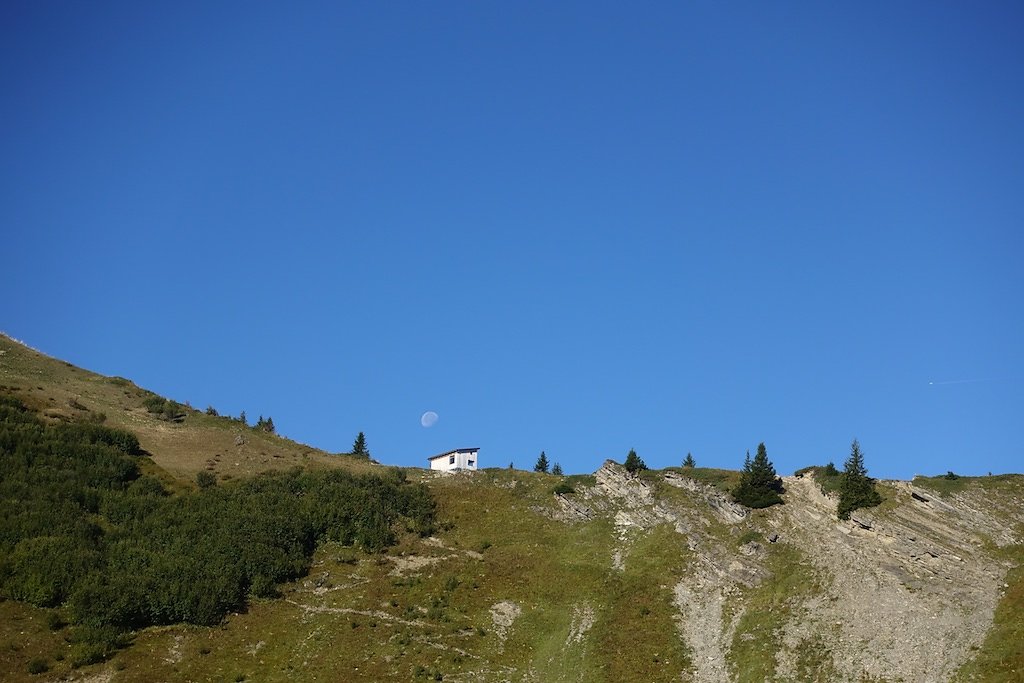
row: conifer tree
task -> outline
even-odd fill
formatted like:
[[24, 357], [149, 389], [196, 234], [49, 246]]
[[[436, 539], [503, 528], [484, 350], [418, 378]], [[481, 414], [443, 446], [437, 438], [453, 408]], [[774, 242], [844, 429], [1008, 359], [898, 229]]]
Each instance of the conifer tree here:
[[358, 434], [353, 445], [351, 453], [354, 455], [369, 457], [369, 452], [366, 446], [366, 441], [364, 433], [361, 430]]
[[560, 464], [556, 462], [553, 466], [551, 472], [554, 475], [558, 476], [562, 476], [563, 472], [562, 468]]
[[733, 492], [733, 497], [735, 501], [750, 508], [763, 508], [782, 503], [780, 494], [783, 490], [782, 483], [768, 457], [763, 441], [758, 447], [755, 457], [751, 460], [748, 450], [746, 456], [740, 482]]
[[534, 472], [548, 473], [549, 464], [544, 451], [542, 451], [534, 467]]
[[648, 469], [645, 463], [637, 454], [634, 449], [631, 449], [627, 455], [624, 465], [625, 469], [632, 474], [635, 474], [640, 471]]
[[695, 468], [695, 461], [691, 453], [688, 452], [686, 457], [683, 462], [682, 466], [685, 468]]
[[244, 410], [240, 412], [239, 420], [242, 424], [247, 426], [247, 419], [245, 411]]
[[874, 488], [874, 480], [867, 476], [867, 471], [858, 442], [855, 438], [851, 445], [851, 454], [845, 463], [839, 490], [839, 502], [837, 508], [837, 514], [840, 519], [848, 519], [852, 511], [861, 508], [877, 506], [881, 503], [881, 496]]

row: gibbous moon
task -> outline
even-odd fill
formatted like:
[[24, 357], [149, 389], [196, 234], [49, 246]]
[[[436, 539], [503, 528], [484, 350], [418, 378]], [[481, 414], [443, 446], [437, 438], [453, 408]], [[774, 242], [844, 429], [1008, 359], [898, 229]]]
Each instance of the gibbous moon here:
[[428, 411], [422, 414], [420, 421], [423, 428], [430, 428], [438, 421], [439, 417], [437, 413], [433, 411]]

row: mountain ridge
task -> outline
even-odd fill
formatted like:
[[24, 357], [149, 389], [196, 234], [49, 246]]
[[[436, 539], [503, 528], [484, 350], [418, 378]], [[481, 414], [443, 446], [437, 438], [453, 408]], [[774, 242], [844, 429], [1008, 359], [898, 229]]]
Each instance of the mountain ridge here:
[[[338, 680], [561, 681], [872, 681], [1021, 680], [1020, 602], [1024, 505], [1024, 478], [1019, 475], [879, 482], [883, 504], [837, 520], [836, 503], [809, 475], [784, 477], [784, 504], [759, 511], [740, 507], [721, 489], [678, 467], [632, 474], [608, 460], [593, 474], [566, 477], [497, 469], [448, 476], [409, 468], [409, 475], [427, 483], [438, 503], [439, 530], [432, 537], [402, 536], [396, 546], [379, 555], [329, 543], [318, 549], [307, 577], [281, 587], [282, 599], [252, 601], [247, 611], [229, 616], [220, 627], [173, 626], [148, 628], [134, 634], [134, 643], [108, 662], [71, 670], [54, 658], [51, 678], [111, 680]], [[190, 495], [197, 472], [213, 471], [223, 487], [267, 469], [340, 467], [372, 472], [388, 469], [361, 459], [331, 455], [191, 410], [182, 424], [159, 421], [141, 406], [149, 391], [38, 356], [0, 336], [0, 384], [58, 422], [104, 412], [107, 424], [137, 430], [151, 470], [178, 484], [179, 495]], [[45, 625], [47, 612], [8, 601], [0, 604], [7, 618], [0, 635], [22, 652], [60, 653], [62, 644]], [[39, 680], [26, 672], [26, 658], [7, 655], [0, 666], [1, 680]], [[559, 481], [572, 491], [554, 492]]]

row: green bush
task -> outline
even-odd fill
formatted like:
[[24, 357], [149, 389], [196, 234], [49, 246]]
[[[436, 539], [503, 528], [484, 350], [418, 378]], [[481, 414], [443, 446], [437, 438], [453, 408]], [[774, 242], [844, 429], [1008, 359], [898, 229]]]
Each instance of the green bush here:
[[566, 482], [561, 482], [553, 488], [553, 493], [557, 495], [564, 495], [571, 494], [575, 493], [575, 489], [571, 485]]
[[737, 542], [740, 547], [751, 542], [758, 542], [764, 539], [761, 533], [754, 530], [748, 530], [740, 536]]
[[47, 672], [50, 668], [47, 660], [40, 658], [33, 658], [28, 665], [28, 673], [35, 675], [41, 674]]
[[175, 401], [166, 399], [156, 395], [152, 395], [143, 400], [143, 405], [149, 413], [153, 414], [162, 420], [178, 422], [185, 418], [185, 407], [181, 404]]

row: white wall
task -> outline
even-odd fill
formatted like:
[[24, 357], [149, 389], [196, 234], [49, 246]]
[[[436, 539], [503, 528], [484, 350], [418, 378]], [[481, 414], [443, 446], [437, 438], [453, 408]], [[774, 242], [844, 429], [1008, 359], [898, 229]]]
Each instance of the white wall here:
[[[452, 471], [457, 469], [468, 470], [474, 470], [478, 469], [478, 451], [470, 451], [466, 452], [457, 452], [430, 461], [430, 467], [433, 470], [446, 471]], [[450, 461], [454, 458], [454, 462]]]

